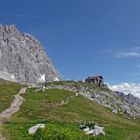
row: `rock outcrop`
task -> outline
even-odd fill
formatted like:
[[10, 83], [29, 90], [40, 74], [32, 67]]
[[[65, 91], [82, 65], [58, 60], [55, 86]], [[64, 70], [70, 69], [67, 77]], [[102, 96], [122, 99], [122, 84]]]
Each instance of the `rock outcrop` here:
[[130, 104], [136, 106], [140, 108], [140, 98], [138, 98], [129, 93], [128, 95], [127, 95], [122, 92], [117, 92], [115, 93], [122, 97]]
[[12, 81], [15, 81], [23, 83], [34, 83], [38, 81], [42, 82], [47, 81], [56, 81], [60, 79], [60, 77], [57, 71], [52, 64], [51, 60], [49, 58], [46, 54], [42, 46], [38, 40], [32, 36], [28, 34], [24, 33], [22, 33], [17, 29], [15, 25], [9, 25], [4, 26], [0, 25], [0, 78]]
[[133, 103], [127, 100], [126, 99], [126, 98], [120, 95], [116, 92], [112, 91], [106, 87], [103, 87], [99, 88], [98, 85], [85, 83], [83, 82], [74, 82], [67, 81], [63, 82], [57, 82], [51, 83], [46, 86], [46, 89], [62, 89], [77, 93], [80, 95], [84, 96], [84, 97], [101, 105], [110, 109], [112, 113], [119, 114], [123, 114], [129, 118], [140, 118], [140, 109], [139, 105], [133, 102]]

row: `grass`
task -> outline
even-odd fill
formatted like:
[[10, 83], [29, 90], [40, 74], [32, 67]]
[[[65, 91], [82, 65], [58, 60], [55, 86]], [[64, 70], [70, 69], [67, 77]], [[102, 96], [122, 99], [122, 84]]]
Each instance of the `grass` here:
[[19, 91], [21, 86], [19, 84], [6, 81], [2, 80], [0, 80], [0, 112], [1, 112], [5, 109], [10, 106], [11, 101], [14, 99], [14, 95], [16, 95]]
[[[88, 100], [81, 96], [74, 97], [70, 99], [69, 103], [63, 106], [59, 106], [62, 100], [71, 95], [74, 95], [74, 93], [66, 91], [67, 90], [50, 89], [43, 92], [35, 92], [35, 89], [29, 89], [26, 94], [24, 94], [25, 101], [21, 108], [21, 110], [15, 114], [13, 116], [10, 121], [4, 124], [2, 132], [6, 137], [7, 135], [7, 140], [138, 140], [140, 133], [140, 120], [130, 120], [121, 116], [114, 114], [109, 110], [95, 103]], [[105, 131], [106, 135], [104, 136], [93, 137], [84, 135], [84, 134], [79, 128], [80, 123], [87, 120], [92, 121], [101, 126], [105, 127]], [[46, 128], [42, 130], [38, 130], [37, 134], [33, 136], [28, 135], [28, 128], [38, 123], [46, 123]]]

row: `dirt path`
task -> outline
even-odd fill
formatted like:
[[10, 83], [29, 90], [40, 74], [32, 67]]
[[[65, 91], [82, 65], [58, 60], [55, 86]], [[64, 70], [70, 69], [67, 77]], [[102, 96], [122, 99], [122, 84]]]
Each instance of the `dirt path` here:
[[0, 136], [0, 140], [6, 140], [1, 134]]
[[70, 99], [71, 98], [75, 97], [79, 95], [78, 93], [75, 93], [75, 95], [68, 96], [65, 100], [62, 100], [60, 106], [62, 106], [68, 104]]
[[22, 94], [26, 92], [26, 87], [23, 88], [22, 87], [17, 95], [15, 95], [15, 98], [12, 102], [9, 108], [5, 109], [4, 111], [0, 113], [0, 123], [3, 123], [15, 113], [19, 111], [20, 107], [22, 104], [24, 100], [24, 98], [20, 96]]
[[[21, 96], [20, 95], [25, 93], [27, 88], [28, 87], [23, 87], [23, 89], [22, 87], [17, 95], [15, 95], [15, 98], [12, 102], [9, 108], [5, 109], [4, 111], [0, 113], [0, 125], [1, 125], [9, 119], [14, 113], [18, 112], [22, 104], [23, 104], [24, 98]], [[0, 140], [5, 140], [5, 139], [0, 133]]]
[[79, 95], [78, 93], [75, 93], [75, 95], [71, 95], [66, 97], [65, 99], [61, 100], [61, 102], [60, 103], [52, 104], [50, 105], [53, 107], [59, 107], [65, 105], [69, 103], [70, 99], [71, 98], [75, 97]]

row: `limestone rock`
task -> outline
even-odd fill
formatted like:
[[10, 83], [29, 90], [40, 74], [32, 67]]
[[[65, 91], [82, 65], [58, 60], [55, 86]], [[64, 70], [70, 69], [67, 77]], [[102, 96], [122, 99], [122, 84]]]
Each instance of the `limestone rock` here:
[[134, 96], [130, 93], [127, 95], [122, 92], [117, 92], [115, 93], [122, 97], [129, 103], [136, 106], [140, 107], [140, 98]]
[[105, 135], [104, 128], [104, 127], [95, 126], [95, 129], [94, 127], [92, 134], [93, 132], [93, 136], [100, 135], [101, 134]]
[[112, 113], [116, 113], [117, 115], [118, 112], [115, 108], [114, 110], [113, 108]]
[[3, 73], [8, 73], [8, 75], [5, 80], [14, 80], [23, 83], [34, 83], [38, 81], [53, 81], [61, 79], [57, 71], [52, 64], [51, 60], [49, 58], [46, 54], [44, 49], [39, 41], [34, 37], [30, 35], [25, 33], [21, 33], [16, 27], [15, 25], [5, 25], [7, 26], [0, 25], [0, 78], [5, 79], [5, 77]]
[[89, 129], [88, 127], [83, 130], [84, 131], [86, 135], [91, 135], [95, 136], [100, 135], [100, 134], [105, 135], [104, 128], [105, 127], [100, 127], [96, 125], [95, 124], [94, 129]]
[[32, 127], [28, 130], [29, 134], [34, 135], [39, 128], [45, 128], [45, 124], [38, 124]]

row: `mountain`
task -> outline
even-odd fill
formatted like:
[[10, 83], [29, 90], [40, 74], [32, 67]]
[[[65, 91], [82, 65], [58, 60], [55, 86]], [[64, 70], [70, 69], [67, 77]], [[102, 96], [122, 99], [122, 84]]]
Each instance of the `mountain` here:
[[111, 85], [108, 84], [108, 86], [111, 90], [116, 91], [123, 92], [121, 93], [129, 94], [130, 93], [136, 97], [140, 98], [140, 93], [139, 95], [140, 91], [140, 84], [138, 83], [131, 83], [131, 84], [126, 82], [124, 83], [123, 83]]
[[127, 95], [122, 92], [116, 92], [119, 96], [123, 97], [128, 103], [135, 106], [140, 107], [140, 98], [138, 98], [129, 93], [128, 95]]
[[15, 25], [0, 25], [0, 78], [11, 81], [16, 81], [22, 83], [34, 83], [38, 81], [42, 82], [43, 81], [56, 81], [60, 79], [59, 73], [57, 71], [54, 67], [50, 59], [46, 54], [44, 49], [39, 41], [34, 37], [30, 35], [25, 33], [21, 33], [16, 27]]

